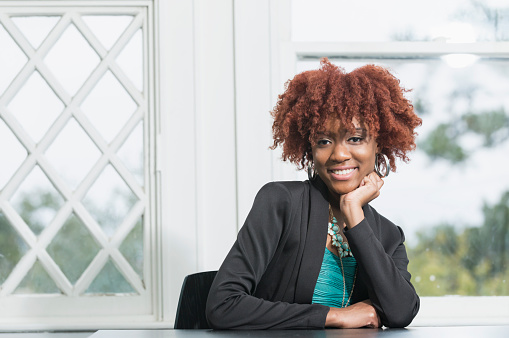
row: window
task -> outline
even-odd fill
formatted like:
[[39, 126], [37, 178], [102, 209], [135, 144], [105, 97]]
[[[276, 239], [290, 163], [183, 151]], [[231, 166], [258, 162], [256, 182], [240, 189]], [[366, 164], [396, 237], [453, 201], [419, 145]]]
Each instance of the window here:
[[[507, 68], [509, 64], [506, 28], [509, 24], [509, 7], [502, 2], [490, 1], [486, 2], [464, 1], [411, 3], [403, 1], [373, 2], [326, 1], [310, 2], [295, 0], [287, 2], [287, 12], [291, 14], [291, 27], [278, 36], [281, 44], [279, 60], [291, 60], [287, 63], [281, 62], [281, 83], [298, 72], [319, 67], [319, 58], [325, 56], [348, 70], [367, 63], [380, 64], [389, 67], [407, 88], [414, 89], [408, 94], [424, 124], [418, 131], [418, 148], [411, 156], [411, 164], [400, 163], [397, 173], [387, 177], [381, 196], [372, 203], [377, 210], [403, 228], [407, 237], [406, 243], [411, 261], [409, 269], [413, 276], [413, 283], [423, 300], [420, 314], [416, 319], [415, 324], [477, 322], [482, 323], [505, 322], [499, 311], [508, 308], [509, 290], [509, 265], [506, 258], [509, 239], [508, 197], [509, 191], [509, 178], [504, 172], [507, 165], [506, 155], [509, 149], [509, 102], [505, 93], [509, 83]], [[480, 305], [489, 312], [484, 318], [472, 317], [465, 309], [469, 301]]]
[[40, 2], [36, 6], [22, 2], [0, 3], [0, 142], [0, 242], [0, 277], [1, 317], [8, 323], [22, 322], [27, 317], [57, 319], [66, 316], [84, 316], [100, 318], [106, 315], [128, 316], [155, 316], [153, 254], [150, 245], [155, 226], [153, 205], [155, 200], [154, 136], [154, 92], [153, 83], [154, 65], [152, 60], [153, 22], [151, 1], [111, 2], [105, 7], [98, 7], [96, 2]]

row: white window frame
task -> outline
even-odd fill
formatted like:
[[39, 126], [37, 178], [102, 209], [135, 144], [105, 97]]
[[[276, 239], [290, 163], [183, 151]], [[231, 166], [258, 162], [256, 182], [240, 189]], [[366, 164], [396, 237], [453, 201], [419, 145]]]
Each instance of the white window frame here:
[[[472, 54], [482, 57], [491, 57], [509, 59], [509, 42], [448, 43], [444, 42], [313, 42], [291, 42], [291, 0], [284, 0], [275, 8], [275, 17], [272, 21], [280, 23], [279, 30], [273, 38], [278, 41], [278, 55], [274, 55], [273, 59], [279, 64], [279, 73], [274, 75], [274, 83], [283, 83], [296, 74], [296, 64], [299, 59], [308, 57], [315, 58], [327, 57], [366, 58], [374, 57], [379, 58], [387, 57], [434, 58], [449, 54]], [[421, 306], [418, 314], [411, 325], [416, 326], [463, 325], [509, 325], [509, 296], [444, 296], [442, 297], [421, 297]]]
[[[149, 0], [125, 1], [1, 1], [2, 15], [6, 13], [18, 15], [62, 15], [68, 8], [81, 10], [88, 15], [103, 14], [133, 15], [134, 20], [127, 31], [129, 35], [139, 27], [143, 27], [144, 73], [144, 87], [145, 97], [139, 96], [135, 88], [128, 88], [140, 106], [135, 115], [143, 111], [146, 116], [144, 120], [144, 160], [146, 193], [137, 192], [145, 201], [136, 205], [136, 209], [144, 208], [143, 254], [144, 258], [143, 282], [139, 282], [136, 274], [117, 250], [119, 236], [115, 235], [110, 245], [98, 229], [97, 234], [102, 241], [103, 249], [95, 258], [89, 269], [99, 270], [111, 254], [119, 259], [139, 294], [126, 296], [78, 296], [79, 286], [75, 291], [72, 286], [65, 283], [58, 285], [66, 292], [67, 296], [16, 295], [2, 296], [0, 311], [0, 331], [21, 330], [47, 330], [90, 329], [114, 327], [136, 326], [142, 323], [153, 323], [159, 321], [161, 302], [158, 291], [160, 287], [160, 269], [156, 253], [160, 248], [156, 235], [161, 224], [157, 222], [155, 205], [157, 201], [155, 161], [156, 137], [155, 128], [157, 121], [155, 100], [157, 87], [155, 80], [154, 30], [155, 24], [154, 14], [158, 3]], [[22, 259], [34, 260], [36, 256], [47, 255], [30, 231], [25, 229], [24, 236], [33, 242], [31, 255], [25, 255]], [[17, 38], [24, 43], [22, 47], [34, 58], [29, 62], [45, 69], [43, 64], [39, 64], [40, 58], [24, 38]], [[92, 35], [86, 37], [103, 59], [108, 53]], [[74, 14], [66, 13], [58, 24], [67, 25]], [[88, 34], [87, 28], [77, 18], [78, 28]], [[100, 169], [104, 161], [118, 161], [103, 154]], [[5, 27], [13, 34], [17, 34], [16, 26]], [[67, 207], [81, 208], [80, 204], [73, 201]], [[99, 67], [118, 67], [108, 61]], [[14, 268], [13, 275], [18, 279], [24, 277]], [[67, 101], [71, 99], [55, 84]], [[56, 269], [49, 271], [59, 277], [60, 271]], [[32, 152], [35, 145], [25, 140]], [[36, 159], [40, 161], [46, 160], [35, 152]], [[88, 85], [93, 86], [99, 79], [92, 79]], [[58, 182], [58, 175], [53, 173], [51, 179]], [[107, 149], [108, 145], [100, 143], [101, 148]], [[67, 191], [66, 185], [61, 185], [61, 189]], [[96, 172], [88, 181], [101, 172]], [[3, 204], [9, 212], [8, 204]]]

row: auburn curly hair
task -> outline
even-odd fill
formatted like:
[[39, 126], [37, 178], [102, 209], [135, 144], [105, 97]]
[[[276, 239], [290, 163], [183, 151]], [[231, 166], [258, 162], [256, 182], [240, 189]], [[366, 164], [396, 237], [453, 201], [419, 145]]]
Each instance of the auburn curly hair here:
[[317, 134], [323, 129], [328, 119], [335, 118], [350, 131], [354, 132], [353, 118], [357, 118], [367, 128], [370, 135], [375, 138], [380, 151], [388, 157], [392, 171], [396, 169], [395, 158], [399, 156], [404, 162], [408, 161], [407, 152], [415, 149], [415, 128], [423, 122], [414, 112], [413, 105], [403, 94], [408, 91], [400, 86], [400, 81], [382, 66], [366, 65], [347, 73], [344, 69], [334, 65], [326, 58], [321, 58], [321, 69], [302, 72], [286, 83], [284, 93], [280, 95], [277, 103], [271, 114], [274, 119], [272, 129], [274, 142], [271, 148], [282, 146], [282, 158], [296, 164], [300, 170], [305, 168], [312, 159], [311, 145]]

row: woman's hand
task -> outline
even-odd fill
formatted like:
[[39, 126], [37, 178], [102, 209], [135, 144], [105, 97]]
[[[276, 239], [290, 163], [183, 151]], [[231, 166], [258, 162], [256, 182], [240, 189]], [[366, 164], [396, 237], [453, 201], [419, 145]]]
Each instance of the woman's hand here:
[[326, 318], [325, 327], [348, 328], [357, 328], [364, 327], [377, 328], [381, 327], [381, 322], [379, 317], [370, 300], [366, 300], [359, 302], [345, 308], [334, 308], [332, 306]]
[[344, 217], [346, 225], [349, 229], [353, 227], [364, 219], [364, 214], [362, 210], [362, 207], [380, 195], [380, 190], [384, 183], [382, 179], [374, 172], [371, 172], [370, 174], [363, 178], [358, 188], [340, 197], [340, 209]]

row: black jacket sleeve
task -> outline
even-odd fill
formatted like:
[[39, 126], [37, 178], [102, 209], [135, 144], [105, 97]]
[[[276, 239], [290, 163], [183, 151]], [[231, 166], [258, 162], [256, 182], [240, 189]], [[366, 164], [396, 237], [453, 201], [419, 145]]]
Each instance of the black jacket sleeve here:
[[292, 204], [290, 193], [284, 185], [276, 183], [269, 183], [260, 190], [255, 199], [254, 204], [240, 232], [236, 241], [219, 270], [213, 283], [208, 297], [206, 309], [207, 320], [213, 329], [252, 329], [323, 328], [329, 307], [315, 304], [299, 304], [265, 300], [253, 296], [257, 285], [275, 253], [280, 239], [285, 229], [289, 227]]
[[370, 300], [380, 316], [383, 325], [387, 327], [403, 327], [408, 326], [419, 310], [419, 299], [414, 288], [410, 282], [411, 276], [407, 269], [408, 261], [404, 244], [404, 235], [401, 229], [380, 215], [375, 215], [380, 224], [380, 233], [378, 239], [366, 218], [353, 228], [345, 232], [353, 254], [359, 265], [359, 278], [366, 284]]

